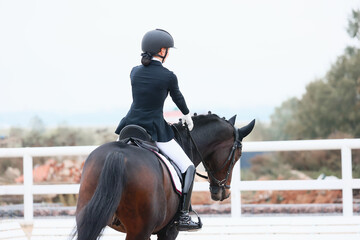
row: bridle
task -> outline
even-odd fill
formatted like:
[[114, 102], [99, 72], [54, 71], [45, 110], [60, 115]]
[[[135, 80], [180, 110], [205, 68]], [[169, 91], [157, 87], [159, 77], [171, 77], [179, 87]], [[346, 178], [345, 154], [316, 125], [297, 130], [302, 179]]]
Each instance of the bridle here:
[[[214, 194], [219, 193], [217, 192], [221, 189], [223, 190], [223, 194], [225, 194], [225, 189], [230, 189], [230, 185], [226, 184], [230, 176], [230, 174], [237, 159], [235, 159], [235, 153], [237, 149], [241, 149], [242, 147], [241, 139], [240, 138], [238, 129], [234, 126], [232, 124], [232, 126], [234, 130], [234, 142], [228, 157], [226, 161], [223, 164], [221, 168], [216, 171], [210, 170], [203, 158], [194, 140], [186, 123], [185, 122], [185, 127], [188, 135], [196, 151], [199, 156], [208, 175], [209, 176], [205, 176], [196, 172], [197, 175], [203, 178], [207, 179], [211, 179], [217, 185], [213, 186], [210, 185], [210, 192]], [[221, 180], [218, 180], [215, 176], [215, 174], [219, 171], [224, 170], [225, 166], [230, 162], [225, 178]]]

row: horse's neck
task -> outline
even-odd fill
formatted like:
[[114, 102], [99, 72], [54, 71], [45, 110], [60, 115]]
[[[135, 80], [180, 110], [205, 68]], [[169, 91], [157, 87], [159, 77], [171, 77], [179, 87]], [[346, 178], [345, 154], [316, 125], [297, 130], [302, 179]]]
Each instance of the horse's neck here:
[[[203, 159], [201, 159], [205, 157], [208, 155], [209, 151], [213, 151], [212, 146], [213, 146], [215, 142], [219, 142], [221, 140], [219, 139], [212, 139], [205, 136], [208, 136], [208, 128], [200, 127], [196, 128], [195, 128], [190, 133], [196, 145], [196, 147], [193, 143], [191, 139], [190, 140], [188, 134], [184, 128], [183, 128], [179, 131], [179, 135], [176, 134], [176, 139], [177, 137], [178, 142], [183, 143], [184, 146], [182, 146], [187, 155], [190, 156], [191, 159], [196, 167], [200, 164]], [[212, 136], [217, 136], [216, 134], [212, 134]]]
[[[175, 138], [179, 144], [180, 144], [184, 151], [189, 157], [190, 155], [190, 159], [196, 167], [197, 166], [201, 163], [201, 159], [202, 160], [200, 155], [197, 151], [192, 141], [189, 137], [187, 132], [186, 129], [178, 125], [175, 125], [176, 132], [175, 133]], [[193, 132], [189, 133], [193, 136], [194, 136]], [[197, 140], [194, 138], [193, 138], [196, 144]], [[200, 148], [199, 151], [201, 151]]]

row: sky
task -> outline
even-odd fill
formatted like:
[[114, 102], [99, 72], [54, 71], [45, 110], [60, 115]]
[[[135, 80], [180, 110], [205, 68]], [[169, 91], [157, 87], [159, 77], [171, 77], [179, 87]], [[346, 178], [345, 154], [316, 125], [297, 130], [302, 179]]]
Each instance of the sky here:
[[[145, 32], [161, 27], [171, 33], [175, 41], [176, 49], [172, 49], [164, 66], [173, 71], [177, 75], [180, 88], [191, 111], [205, 112], [209, 110], [230, 117], [237, 113], [239, 121], [249, 121], [254, 118], [267, 122], [275, 107], [292, 97], [301, 98], [307, 84], [324, 76], [338, 56], [342, 54], [346, 46], [359, 44], [346, 33], [347, 21], [352, 9], [360, 8], [360, 1], [348, 0], [233, 0], [215, 1], [211, 0], [153, 1], [137, 0], [126, 1], [22, 0], [0, 0], [0, 127], [27, 125], [30, 118], [37, 115], [48, 124], [68, 123], [78, 125], [116, 125], [127, 111], [132, 101], [129, 75], [132, 67], [140, 64], [141, 40]], [[165, 111], [174, 110], [175, 106], [169, 97], [165, 105]]]

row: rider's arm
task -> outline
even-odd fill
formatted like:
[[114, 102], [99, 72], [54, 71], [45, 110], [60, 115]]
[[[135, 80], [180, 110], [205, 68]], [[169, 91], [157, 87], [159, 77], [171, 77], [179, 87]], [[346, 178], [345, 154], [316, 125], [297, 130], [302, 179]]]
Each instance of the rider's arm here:
[[171, 96], [173, 101], [184, 115], [186, 115], [190, 112], [188, 108], [185, 100], [179, 88], [177, 78], [175, 74], [171, 72], [171, 77], [169, 89], [170, 93], [170, 97]]

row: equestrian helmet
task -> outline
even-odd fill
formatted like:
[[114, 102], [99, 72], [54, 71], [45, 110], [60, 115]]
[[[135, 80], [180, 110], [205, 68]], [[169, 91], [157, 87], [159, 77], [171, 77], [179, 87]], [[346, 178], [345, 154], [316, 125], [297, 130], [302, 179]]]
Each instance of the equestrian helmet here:
[[160, 52], [161, 48], [170, 48], [174, 47], [174, 42], [173, 38], [167, 31], [160, 29], [156, 29], [150, 31], [145, 34], [142, 40], [142, 50], [143, 52], [147, 52], [153, 55], [158, 54], [156, 53]]

